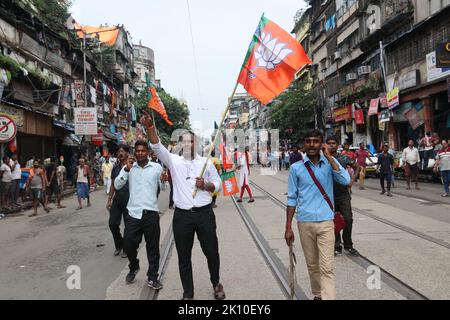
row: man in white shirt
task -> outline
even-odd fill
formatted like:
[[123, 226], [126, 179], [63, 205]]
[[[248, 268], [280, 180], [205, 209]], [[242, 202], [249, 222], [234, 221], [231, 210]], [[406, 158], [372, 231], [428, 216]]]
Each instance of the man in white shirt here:
[[[170, 170], [173, 184], [173, 199], [176, 207], [173, 220], [173, 230], [179, 262], [179, 272], [184, 291], [182, 300], [191, 300], [194, 296], [194, 289], [191, 258], [192, 249], [195, 233], [198, 238], [203, 251], [207, 259], [211, 282], [213, 287], [215, 299], [221, 300], [225, 298], [225, 293], [219, 277], [220, 262], [215, 217], [212, 207], [212, 193], [220, 191], [221, 181], [213, 162], [208, 162], [203, 177], [200, 176], [207, 159], [198, 155], [195, 134], [186, 131], [182, 138], [182, 155], [172, 154], [161, 144], [155, 129], [153, 119], [147, 114], [141, 119], [141, 123], [146, 126], [152, 149], [165, 166]], [[194, 192], [198, 190], [194, 198]]]
[[10, 162], [11, 170], [12, 168], [11, 175], [12, 180], [10, 196], [11, 205], [19, 206], [17, 202], [19, 197], [20, 190], [19, 185], [20, 187], [21, 173], [21, 167], [18, 161], [17, 156], [15, 153], [11, 158]]
[[420, 155], [418, 149], [414, 147], [414, 142], [411, 138], [408, 142], [408, 147], [403, 150], [402, 158], [405, 175], [407, 183], [407, 190], [411, 190], [410, 185], [412, 179], [415, 183], [416, 190], [420, 190], [418, 186], [418, 170], [419, 170], [418, 166], [420, 163]]
[[11, 174], [10, 159], [7, 155], [3, 157], [3, 162], [0, 167], [0, 179], [1, 177], [0, 186], [0, 198], [1, 206], [4, 207], [9, 207], [9, 200], [11, 185], [12, 178]]
[[147, 142], [138, 140], [135, 144], [135, 157], [129, 157], [125, 166], [114, 180], [114, 186], [115, 190], [120, 191], [128, 183], [130, 197], [127, 206], [127, 212], [124, 216], [125, 227], [124, 234], [124, 248], [130, 263], [129, 264], [130, 271], [126, 278], [127, 285], [134, 282], [135, 277], [139, 270], [139, 261], [137, 258], [137, 253], [143, 234], [146, 242], [147, 257], [149, 265], [147, 276], [146, 284], [154, 290], [158, 290], [162, 289], [162, 285], [158, 279], [159, 260], [160, 258], [159, 247], [160, 235], [159, 212], [157, 197], [157, 190], [159, 185], [162, 172], [162, 168], [159, 164], [149, 161], [149, 150]]

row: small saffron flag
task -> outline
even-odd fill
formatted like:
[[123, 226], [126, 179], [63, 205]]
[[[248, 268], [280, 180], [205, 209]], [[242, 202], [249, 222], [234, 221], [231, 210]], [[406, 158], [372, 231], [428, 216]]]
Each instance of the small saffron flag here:
[[222, 174], [221, 177], [224, 196], [230, 196], [239, 193], [239, 189], [235, 175], [235, 171], [230, 171]]
[[148, 108], [153, 110], [160, 114], [165, 121], [170, 125], [173, 126], [173, 124], [170, 120], [168, 116], [164, 105], [154, 87], [151, 87], [149, 91], [150, 93], [150, 100], [148, 104]]
[[272, 100], [284, 91], [292, 82], [295, 76], [296, 72], [305, 66], [312, 63], [301, 44], [288, 33], [276, 24], [263, 16], [254, 35], [246, 56], [239, 76], [238, 81], [245, 88], [248, 93], [256, 98], [264, 104], [268, 104]]

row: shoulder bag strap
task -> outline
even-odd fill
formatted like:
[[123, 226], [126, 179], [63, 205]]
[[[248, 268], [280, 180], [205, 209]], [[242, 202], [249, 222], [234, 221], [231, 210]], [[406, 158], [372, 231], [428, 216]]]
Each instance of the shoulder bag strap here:
[[317, 179], [315, 175], [308, 162], [306, 162], [304, 163], [311, 177], [319, 190], [326, 201], [330, 207], [332, 211], [334, 211], [334, 207], [330, 199], [320, 183]]

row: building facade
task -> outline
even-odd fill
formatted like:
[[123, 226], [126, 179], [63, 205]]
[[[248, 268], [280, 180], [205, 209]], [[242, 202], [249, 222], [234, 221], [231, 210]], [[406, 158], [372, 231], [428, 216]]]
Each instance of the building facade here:
[[442, 136], [448, 136], [447, 120], [448, 114], [447, 82], [448, 74], [445, 70], [433, 67], [435, 51], [440, 44], [450, 40], [448, 21], [450, 1], [446, 0], [318, 0], [309, 1], [311, 13], [310, 50], [313, 63], [311, 71], [319, 105], [328, 135], [334, 134], [340, 136], [342, 142], [347, 141], [356, 146], [361, 142], [372, 145], [378, 149], [386, 141], [392, 149], [399, 150], [405, 146], [408, 138], [418, 139], [420, 132], [435, 131]]

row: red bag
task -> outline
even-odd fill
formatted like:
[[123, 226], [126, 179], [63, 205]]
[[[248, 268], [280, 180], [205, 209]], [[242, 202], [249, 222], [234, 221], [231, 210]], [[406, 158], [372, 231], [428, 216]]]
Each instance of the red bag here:
[[[319, 181], [317, 179], [314, 173], [309, 165], [309, 163], [305, 163], [305, 167], [306, 167], [311, 177], [321, 193], [324, 198], [330, 207], [332, 211], [334, 211], [334, 207], [330, 199], [323, 188]], [[335, 234], [337, 234], [341, 232], [346, 226], [346, 222], [343, 216], [340, 212], [335, 212], [334, 216]]]

